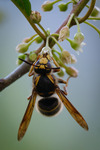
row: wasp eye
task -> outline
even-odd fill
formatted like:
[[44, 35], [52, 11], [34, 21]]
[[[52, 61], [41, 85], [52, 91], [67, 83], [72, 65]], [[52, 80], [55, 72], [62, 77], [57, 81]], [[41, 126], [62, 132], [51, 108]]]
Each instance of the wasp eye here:
[[41, 99], [40, 99], [37, 104], [37, 108], [40, 113], [46, 116], [53, 116], [57, 114], [58, 114], [58, 111], [59, 113], [62, 107], [62, 103], [57, 99], [58, 98], [52, 97], [47, 98], [49, 97]]

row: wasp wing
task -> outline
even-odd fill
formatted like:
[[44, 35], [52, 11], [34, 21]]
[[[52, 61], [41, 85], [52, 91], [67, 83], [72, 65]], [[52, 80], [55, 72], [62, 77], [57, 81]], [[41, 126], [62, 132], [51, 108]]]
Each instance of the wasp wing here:
[[56, 92], [60, 99], [63, 103], [69, 112], [72, 116], [77, 122], [80, 126], [87, 130], [88, 130], [88, 126], [86, 122], [82, 116], [71, 103], [65, 96], [63, 92], [63, 90], [62, 92], [58, 86], [56, 89]]
[[31, 119], [32, 114], [36, 99], [37, 94], [34, 92], [33, 91], [32, 97], [31, 95], [30, 100], [25, 113], [23, 117], [22, 121], [19, 128], [18, 135], [18, 140], [21, 140], [25, 134]]

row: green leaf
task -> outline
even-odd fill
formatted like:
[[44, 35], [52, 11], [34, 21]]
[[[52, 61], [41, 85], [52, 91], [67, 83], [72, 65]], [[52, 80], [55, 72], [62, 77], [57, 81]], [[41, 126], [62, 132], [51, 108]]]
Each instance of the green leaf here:
[[25, 15], [29, 16], [31, 13], [31, 4], [29, 0], [10, 0], [23, 12], [24, 12]]

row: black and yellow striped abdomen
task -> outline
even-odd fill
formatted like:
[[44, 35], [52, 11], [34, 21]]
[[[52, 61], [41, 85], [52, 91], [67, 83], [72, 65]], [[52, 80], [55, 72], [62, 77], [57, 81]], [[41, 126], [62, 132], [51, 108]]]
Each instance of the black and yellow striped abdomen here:
[[55, 77], [52, 75], [50, 74], [46, 76], [44, 75], [36, 75], [35, 80], [34, 78], [34, 83], [36, 90], [39, 95], [43, 97], [47, 97], [51, 95], [55, 92]]

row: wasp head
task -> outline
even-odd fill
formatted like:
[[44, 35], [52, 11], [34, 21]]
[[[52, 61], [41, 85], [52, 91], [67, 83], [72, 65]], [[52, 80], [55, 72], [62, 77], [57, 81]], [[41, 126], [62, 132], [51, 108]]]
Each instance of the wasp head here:
[[50, 60], [50, 55], [47, 53], [43, 54], [42, 54], [38, 61], [35, 63], [34, 68], [35, 72], [39, 74], [46, 74], [50, 73], [52, 68]]

